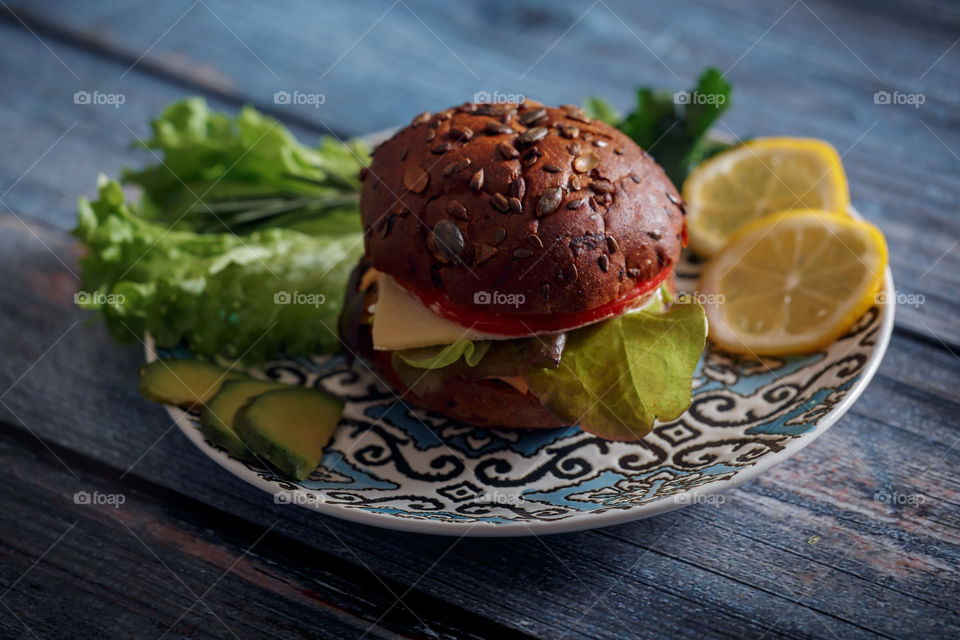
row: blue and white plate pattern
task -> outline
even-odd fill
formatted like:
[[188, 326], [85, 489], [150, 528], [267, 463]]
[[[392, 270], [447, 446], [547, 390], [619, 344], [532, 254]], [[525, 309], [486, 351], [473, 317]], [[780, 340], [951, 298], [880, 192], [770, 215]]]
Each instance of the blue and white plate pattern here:
[[[824, 351], [814, 354], [752, 361], [737, 358], [708, 346], [694, 374], [692, 405], [680, 419], [658, 425], [642, 442], [608, 442], [574, 428], [523, 431], [476, 428], [408, 406], [359, 362], [351, 369], [341, 357], [281, 360], [246, 372], [256, 377], [323, 389], [346, 400], [342, 423], [319, 466], [305, 482], [292, 482], [266, 468], [237, 460], [206, 442], [199, 430], [197, 416], [173, 407], [167, 409], [185, 434], [210, 457], [238, 477], [275, 495], [272, 500], [301, 505], [326, 514], [385, 528], [461, 536], [515, 536], [581, 530], [638, 519], [705, 500], [707, 496], [742, 483], [795, 454], [834, 424], [859, 396], [878, 367], [893, 327], [893, 305], [877, 305], [870, 309], [849, 332]], [[693, 290], [698, 267], [687, 260], [678, 269], [680, 290]], [[888, 269], [885, 288], [892, 301], [893, 282]], [[158, 357], [148, 336], [147, 360]], [[190, 357], [185, 353], [159, 352], [159, 357]]]

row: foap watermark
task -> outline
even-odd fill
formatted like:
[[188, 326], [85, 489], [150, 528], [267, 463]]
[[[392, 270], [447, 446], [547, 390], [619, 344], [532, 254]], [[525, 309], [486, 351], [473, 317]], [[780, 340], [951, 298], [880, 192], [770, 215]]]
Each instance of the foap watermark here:
[[325, 95], [321, 93], [304, 92], [297, 90], [291, 91], [279, 90], [274, 93], [273, 100], [275, 104], [282, 105], [308, 105], [316, 108], [325, 103]]
[[274, 493], [274, 504], [306, 506], [321, 504], [326, 502], [325, 497], [323, 494], [302, 490], [282, 490]]
[[921, 293], [907, 293], [895, 290], [891, 296], [886, 291], [882, 291], [875, 294], [874, 303], [878, 305], [891, 304], [907, 306], [912, 306], [916, 309], [925, 303], [925, 295]]
[[74, 503], [78, 505], [110, 506], [114, 508], [118, 508], [124, 504], [126, 500], [125, 494], [119, 493], [104, 493], [97, 491], [92, 492], [84, 491], [78, 491], [73, 496]]
[[474, 293], [473, 301], [475, 305], [486, 306], [513, 306], [515, 309], [525, 303], [525, 294], [506, 294], [496, 291], [491, 292], [487, 291], [478, 291]]
[[673, 95], [673, 100], [676, 105], [708, 105], [719, 106], [725, 104], [726, 100], [726, 95], [718, 93], [704, 93], [697, 91], [692, 92], [686, 91], [676, 91]]
[[697, 494], [693, 494], [686, 492], [673, 495], [672, 499], [676, 504], [683, 505], [701, 505], [720, 506], [726, 503], [726, 496], [719, 494], [711, 494], [707, 495]]
[[325, 294], [315, 293], [279, 291], [274, 294], [274, 304], [283, 305], [304, 305], [313, 306], [316, 308], [325, 303]]
[[497, 91], [490, 92], [486, 91], [478, 91], [473, 96], [473, 102], [479, 104], [488, 104], [521, 103], [525, 102], [525, 95], [518, 93], [505, 93]]
[[74, 104], [83, 105], [103, 105], [112, 106], [118, 108], [127, 101], [124, 93], [106, 93], [98, 91], [89, 92], [82, 90], [74, 93], [73, 98]]
[[926, 497], [922, 494], [916, 493], [902, 493], [895, 490], [889, 491], [878, 491], [874, 493], [873, 498], [874, 501], [882, 504], [918, 506], [922, 504], [926, 501]]
[[475, 497], [475, 502], [485, 504], [517, 506], [522, 502], [522, 498], [519, 494], [514, 494], [495, 491]]
[[123, 305], [125, 302], [125, 296], [121, 294], [98, 292], [77, 291], [74, 295], [74, 303], [79, 306], [110, 306]]
[[694, 291], [692, 292], [682, 291], [675, 296], [673, 304], [699, 304], [705, 306], [715, 306], [725, 304], [725, 296], [722, 294], [707, 294]]
[[906, 93], [895, 90], [893, 92], [882, 90], [875, 92], [873, 100], [875, 104], [882, 105], [906, 105], [918, 108], [926, 102], [925, 94], [921, 93]]

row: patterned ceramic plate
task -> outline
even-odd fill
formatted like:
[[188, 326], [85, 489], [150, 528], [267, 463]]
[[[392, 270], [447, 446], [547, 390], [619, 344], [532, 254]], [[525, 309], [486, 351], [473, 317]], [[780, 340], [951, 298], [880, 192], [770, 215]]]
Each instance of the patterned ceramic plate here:
[[[166, 408], [187, 437], [217, 463], [244, 480], [273, 494], [276, 502], [296, 503], [329, 515], [381, 527], [446, 535], [509, 536], [567, 532], [626, 522], [707, 500], [709, 495], [739, 485], [798, 452], [834, 424], [863, 391], [876, 370], [887, 347], [893, 326], [893, 305], [880, 304], [870, 309], [847, 334], [821, 353], [756, 361], [740, 360], [708, 345], [694, 374], [692, 405], [680, 419], [658, 425], [643, 441], [631, 443], [608, 442], [574, 428], [522, 431], [475, 428], [435, 414], [410, 408], [363, 367], [349, 368], [341, 357], [281, 360], [248, 372], [251, 376], [324, 389], [346, 400], [343, 419], [319, 467], [305, 482], [295, 483], [265, 468], [237, 460], [206, 442], [199, 429], [197, 415], [172, 407]], [[699, 268], [687, 258], [677, 268], [679, 289], [692, 291]], [[885, 287], [888, 300], [893, 298], [894, 285], [888, 268]], [[159, 357], [190, 357], [188, 352], [160, 352]], [[158, 357], [148, 336], [147, 360]]]

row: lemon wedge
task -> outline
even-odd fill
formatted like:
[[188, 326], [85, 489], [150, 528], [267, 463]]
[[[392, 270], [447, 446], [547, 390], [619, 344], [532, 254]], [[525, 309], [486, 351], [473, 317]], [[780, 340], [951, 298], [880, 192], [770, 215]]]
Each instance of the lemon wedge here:
[[849, 206], [849, 190], [839, 154], [832, 146], [821, 140], [802, 138], [775, 137], [754, 139], [715, 156], [698, 166], [685, 181], [682, 191], [688, 214], [687, 219], [691, 248], [700, 255], [709, 256], [720, 250], [730, 235], [744, 224], [772, 213], [795, 209], [820, 209], [843, 214]]
[[710, 340], [727, 351], [757, 355], [786, 355], [816, 351], [830, 344], [842, 335], [871, 307], [882, 284], [888, 255], [886, 243], [881, 232], [871, 224], [850, 217], [821, 210], [799, 210], [769, 216], [747, 224], [732, 235], [725, 247], [706, 264], [701, 276], [700, 291], [705, 296]]

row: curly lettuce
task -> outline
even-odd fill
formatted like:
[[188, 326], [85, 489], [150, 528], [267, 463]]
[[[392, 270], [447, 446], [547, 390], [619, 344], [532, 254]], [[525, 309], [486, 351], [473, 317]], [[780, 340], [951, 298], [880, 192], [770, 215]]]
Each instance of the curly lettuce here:
[[148, 331], [162, 349], [183, 344], [197, 355], [219, 355], [254, 362], [262, 361], [283, 352], [291, 356], [338, 351], [339, 343], [336, 328], [348, 275], [364, 250], [360, 231], [335, 235], [311, 235], [289, 229], [267, 229], [240, 236], [228, 233], [204, 234], [170, 228], [143, 218], [125, 201], [121, 185], [101, 175], [98, 200], [80, 199], [76, 236], [88, 247], [88, 253], [79, 260], [82, 271], [80, 306], [101, 312], [112, 336], [123, 343], [138, 340]]
[[358, 205], [360, 184], [357, 174], [370, 160], [366, 147], [358, 142], [341, 143], [325, 137], [316, 148], [301, 144], [283, 124], [247, 105], [234, 117], [210, 110], [203, 98], [193, 98], [171, 104], [151, 124], [153, 137], [137, 144], [153, 152], [160, 161], [137, 171], [125, 170], [122, 181], [142, 188], [141, 211], [146, 218], [180, 228], [203, 232], [247, 232], [268, 227], [290, 227], [313, 233], [337, 233], [359, 229]]
[[349, 274], [363, 250], [358, 201], [360, 168], [370, 161], [364, 146], [325, 139], [316, 147], [301, 144], [281, 123], [247, 106], [234, 116], [212, 111], [200, 97], [172, 103], [152, 123], [152, 136], [139, 144], [151, 151], [158, 161], [139, 170], [124, 172], [124, 182], [139, 189], [140, 201], [126, 202], [120, 183], [100, 176], [98, 200], [80, 199], [76, 234], [88, 251], [80, 261], [82, 272], [80, 306], [101, 312], [113, 338], [129, 343], [150, 332], [162, 348], [184, 345], [197, 355], [217, 355], [257, 362], [285, 353], [292, 356], [339, 351], [339, 341], [335, 330]]

